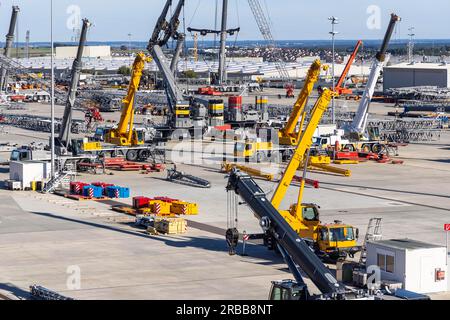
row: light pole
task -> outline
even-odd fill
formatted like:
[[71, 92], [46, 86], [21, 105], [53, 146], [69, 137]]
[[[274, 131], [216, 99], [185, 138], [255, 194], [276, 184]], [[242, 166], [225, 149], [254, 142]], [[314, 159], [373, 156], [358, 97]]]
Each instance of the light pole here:
[[[335, 29], [335, 25], [339, 23], [339, 19], [333, 16], [328, 19], [330, 22], [331, 20], [332, 30], [330, 33], [332, 37], [332, 87], [333, 93], [335, 90], [335, 37], [338, 33]], [[332, 124], [335, 124], [335, 98], [333, 94], [332, 101]]]
[[128, 45], [128, 49], [131, 55], [132, 50], [131, 49], [131, 44], [132, 34], [130, 33], [128, 33], [129, 41]]
[[54, 58], [54, 53], [53, 30], [53, 0], [51, 0], [50, 3], [51, 8], [50, 9], [51, 19], [50, 17], [51, 29], [51, 137], [50, 141], [51, 151], [51, 172], [52, 180], [56, 178], [55, 157], [55, 89]]
[[415, 28], [413, 27], [409, 27], [411, 28], [408, 28], [409, 33], [408, 35], [410, 38], [410, 40], [408, 44], [408, 63], [411, 63], [412, 65], [414, 58], [414, 38], [415, 34], [414, 32]]

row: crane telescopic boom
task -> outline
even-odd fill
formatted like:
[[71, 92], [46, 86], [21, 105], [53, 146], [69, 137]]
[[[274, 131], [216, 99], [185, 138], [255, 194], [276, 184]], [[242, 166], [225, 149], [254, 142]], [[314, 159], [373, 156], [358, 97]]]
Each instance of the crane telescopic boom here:
[[[6, 40], [5, 44], [4, 55], [6, 58], [10, 58], [11, 54], [11, 50], [13, 46], [13, 44], [18, 15], [20, 11], [19, 7], [17, 6], [13, 6], [12, 11], [8, 34], [6, 36]], [[0, 78], [0, 91], [6, 91], [8, 73], [6, 68], [2, 68]]]
[[360, 39], [356, 45], [346, 65], [342, 74], [337, 83], [335, 87], [335, 91], [339, 94], [342, 94], [349, 90], [344, 88], [343, 87], [344, 83], [351, 68], [356, 58], [358, 52], [363, 43]]
[[380, 48], [375, 57], [371, 67], [371, 71], [369, 77], [364, 93], [362, 97], [355, 117], [352, 123], [348, 129], [351, 133], [355, 133], [362, 137], [365, 133], [366, 130], [370, 104], [374, 94], [377, 82], [380, 76], [382, 70], [388, 61], [390, 57], [387, 53], [387, 49], [397, 22], [401, 21], [400, 17], [393, 13], [390, 20], [384, 39]]
[[147, 49], [151, 55], [163, 77], [164, 81], [164, 85], [168, 101], [171, 117], [169, 120], [169, 126], [176, 128], [188, 128], [192, 127], [192, 122], [190, 118], [191, 113], [190, 108], [190, 103], [176, 83], [174, 73], [171, 69], [170, 64], [161, 47], [166, 45], [170, 38], [178, 39], [183, 36], [178, 33], [177, 29], [179, 25], [179, 16], [184, 5], [184, 0], [180, 0], [169, 23], [166, 19], [173, 0], [167, 0], [166, 4], [157, 22], [151, 38], [148, 44]]
[[[346, 290], [344, 286], [337, 281], [330, 271], [315, 254], [308, 245], [290, 226], [266, 197], [264, 192], [249, 175], [242, 173], [235, 169], [230, 173], [227, 190], [236, 192], [245, 202], [251, 209], [260, 222], [261, 227], [276, 240], [277, 244], [281, 246], [287, 253], [291, 257], [293, 262], [303, 270], [317, 287], [321, 293], [335, 296], [344, 295]], [[297, 273], [297, 277], [301, 276]], [[294, 266], [291, 263], [290, 267]]]
[[314, 61], [309, 70], [307, 76], [305, 80], [304, 86], [298, 97], [287, 123], [283, 129], [279, 133], [279, 141], [281, 145], [292, 145], [296, 146], [298, 143], [298, 135], [295, 130], [299, 122], [300, 117], [303, 113], [305, 109], [308, 99], [311, 94], [313, 90], [315, 85], [319, 79], [320, 73], [323, 67], [321, 61], [318, 59]]
[[83, 24], [80, 37], [79, 44], [76, 57], [73, 63], [71, 76], [71, 80], [68, 94], [61, 126], [58, 138], [57, 136], [56, 147], [60, 149], [60, 154], [66, 153], [70, 145], [71, 131], [72, 119], [72, 115], [73, 109], [75, 105], [76, 98], [80, 76], [82, 69], [82, 59], [84, 50], [86, 43], [88, 30], [91, 25], [88, 19], [83, 19]]
[[136, 94], [139, 89], [140, 83], [145, 65], [147, 63], [151, 62], [151, 58], [147, 57], [144, 53], [138, 53], [132, 67], [132, 73], [126, 97], [123, 100], [123, 105], [121, 117], [117, 129], [110, 130], [105, 137], [106, 142], [121, 146], [128, 146], [144, 144], [143, 139], [139, 138], [134, 128], [135, 98]]
[[[314, 133], [318, 126], [334, 94], [331, 90], [325, 88], [311, 112], [311, 117], [305, 129], [303, 130], [299, 140], [298, 145], [290, 162], [287, 167], [283, 176], [275, 191], [271, 201], [273, 205], [278, 210], [281, 204], [281, 203], [284, 198], [289, 187], [298, 169], [303, 163], [305, 159], [305, 155], [307, 151], [311, 146], [313, 142], [312, 140]], [[301, 205], [301, 199], [299, 199], [299, 205]]]

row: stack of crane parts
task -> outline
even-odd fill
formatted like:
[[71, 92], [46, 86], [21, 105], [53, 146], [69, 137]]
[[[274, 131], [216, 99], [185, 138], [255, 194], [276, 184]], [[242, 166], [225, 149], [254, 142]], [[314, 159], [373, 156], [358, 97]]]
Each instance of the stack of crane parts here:
[[191, 175], [183, 173], [185, 172], [177, 171], [175, 166], [173, 169], [168, 169], [167, 172], [168, 173], [167, 178], [168, 181], [177, 182], [187, 185], [195, 187], [204, 188], [209, 188], [211, 187], [211, 183], [207, 180]]

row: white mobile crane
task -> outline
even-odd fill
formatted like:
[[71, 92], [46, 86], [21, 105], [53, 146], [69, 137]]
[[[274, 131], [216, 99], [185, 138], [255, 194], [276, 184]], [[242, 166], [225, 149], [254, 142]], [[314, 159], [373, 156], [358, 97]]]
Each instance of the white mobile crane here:
[[315, 138], [315, 144], [320, 147], [333, 146], [338, 142], [343, 149], [354, 151], [359, 150], [373, 152], [378, 154], [388, 150], [387, 145], [383, 142], [379, 140], [379, 133], [374, 130], [368, 132], [367, 127], [370, 104], [374, 94], [377, 83], [383, 68], [389, 60], [390, 56], [387, 51], [393, 32], [397, 23], [401, 20], [400, 17], [393, 13], [391, 18], [381, 46], [373, 61], [368, 81], [366, 85], [364, 93], [360, 101], [358, 109], [352, 123], [343, 127], [342, 130], [336, 130], [335, 135], [326, 135]]
[[355, 117], [351, 125], [346, 130], [349, 134], [354, 135], [360, 140], [368, 140], [369, 138], [366, 132], [369, 113], [369, 107], [375, 91], [376, 85], [383, 69], [390, 59], [390, 54], [387, 53], [387, 49], [397, 22], [401, 21], [400, 17], [393, 13], [391, 16], [390, 22], [380, 49], [377, 53], [372, 63], [371, 70], [365, 90], [361, 98], [359, 106]]

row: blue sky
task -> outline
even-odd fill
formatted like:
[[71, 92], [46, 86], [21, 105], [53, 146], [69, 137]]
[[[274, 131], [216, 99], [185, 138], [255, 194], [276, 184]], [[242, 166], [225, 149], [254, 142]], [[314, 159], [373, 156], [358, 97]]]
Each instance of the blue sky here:
[[[325, 0], [260, 0], [263, 5], [267, 4], [276, 39], [282, 40], [295, 40], [328, 39], [330, 28], [327, 18], [332, 15], [339, 17], [341, 21], [337, 28], [340, 33], [337, 38], [346, 39], [378, 39], [382, 37], [391, 12], [396, 12], [403, 20], [393, 38], [406, 38], [409, 26], [414, 26], [417, 38], [430, 39], [450, 39], [450, 33], [450, 1], [446, 0], [341, 0], [337, 1]], [[82, 17], [88, 17], [94, 24], [89, 36], [90, 41], [114, 41], [127, 40], [130, 32], [134, 41], [147, 41], [166, 0], [54, 0], [55, 14], [55, 40], [60, 41], [70, 41], [73, 31], [67, 27], [67, 20], [71, 17], [67, 10], [72, 4], [80, 7]], [[50, 0], [0, 0], [0, 36], [7, 33], [12, 4], [20, 5], [21, 11], [19, 21], [19, 36], [23, 42], [26, 30], [31, 30], [31, 41], [49, 41], [49, 12]], [[229, 0], [229, 27], [240, 26], [242, 30], [238, 40], [262, 39], [249, 7], [247, 0]], [[214, 11], [216, 0], [186, 0], [185, 20], [188, 26], [214, 28]], [[381, 9], [381, 29], [371, 29], [367, 27], [367, 21], [370, 17], [366, 10], [373, 4]]]

